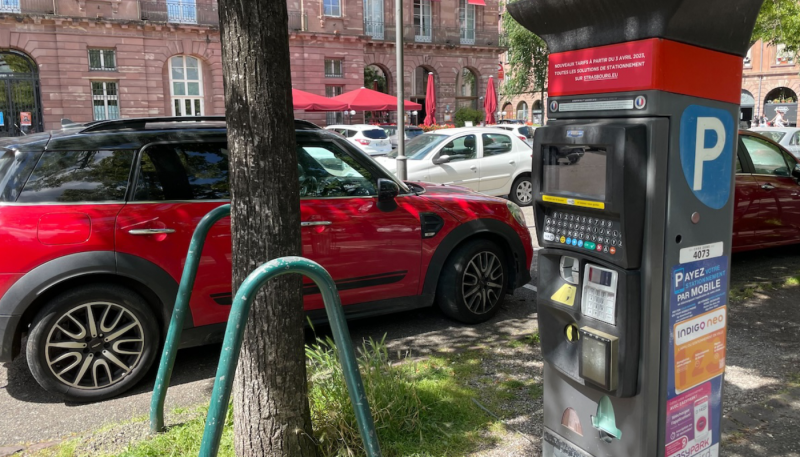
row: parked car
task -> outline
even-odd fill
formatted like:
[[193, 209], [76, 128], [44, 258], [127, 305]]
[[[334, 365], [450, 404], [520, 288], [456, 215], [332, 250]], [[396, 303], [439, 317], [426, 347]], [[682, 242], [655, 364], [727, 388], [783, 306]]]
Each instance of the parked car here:
[[800, 128], [790, 127], [758, 127], [750, 129], [750, 130], [770, 139], [776, 142], [782, 146], [797, 158], [800, 158]]
[[800, 161], [774, 141], [751, 131], [740, 131], [738, 150], [736, 165], [735, 201], [732, 248], [735, 252], [800, 243]]
[[384, 155], [388, 153], [392, 150], [392, 145], [385, 130], [378, 126], [363, 124], [355, 125], [335, 125], [327, 126], [326, 129], [333, 131], [343, 136], [349, 141], [363, 151], [370, 155]]
[[[397, 125], [381, 125], [380, 127], [385, 131], [389, 138], [391, 142], [392, 149], [396, 149], [398, 144], [397, 135]], [[418, 136], [423, 134], [424, 132], [420, 127], [414, 126], [405, 126], [405, 138], [406, 142]]]
[[[71, 401], [95, 401], [115, 396], [134, 386], [151, 367], [166, 333], [191, 235], [200, 219], [212, 209], [229, 201], [227, 131], [222, 117], [106, 120], [89, 126], [4, 140], [0, 147], [0, 303], [0, 362], [8, 362], [23, 350], [34, 377], [42, 387]], [[322, 264], [335, 279], [347, 316], [358, 317], [436, 305], [449, 317], [465, 323], [485, 322], [497, 312], [506, 293], [529, 282], [533, 250], [523, 213], [516, 204], [453, 186], [401, 182], [339, 135], [302, 122], [296, 122], [303, 255]], [[183, 332], [183, 347], [221, 340], [232, 300], [230, 218], [225, 218], [211, 229], [205, 245]], [[304, 281], [304, 309], [313, 320], [324, 320], [323, 301], [314, 283]]]
[[498, 124], [502, 125], [506, 124], [507, 125], [523, 125], [527, 122], [526, 121], [521, 119], [503, 119], [501, 120], [497, 120]]
[[[498, 128], [466, 127], [467, 128], [444, 129], [426, 133], [408, 142], [405, 148], [405, 154], [408, 158], [407, 165], [407, 175], [409, 179], [421, 181], [463, 186], [488, 195], [499, 196], [508, 196], [510, 200], [520, 206], [530, 205], [532, 200], [531, 171], [531, 148], [510, 132]], [[375, 158], [378, 162], [394, 173], [396, 169], [396, 150], [387, 156]]]
[[506, 130], [510, 131], [515, 134], [519, 138], [529, 146], [532, 147], [533, 145], [533, 135], [535, 131], [535, 128], [524, 125], [516, 124], [500, 124], [496, 127]]

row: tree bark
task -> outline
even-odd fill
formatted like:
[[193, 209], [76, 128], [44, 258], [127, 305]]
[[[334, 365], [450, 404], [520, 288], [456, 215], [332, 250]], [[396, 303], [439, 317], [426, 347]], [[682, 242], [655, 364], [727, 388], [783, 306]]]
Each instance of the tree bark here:
[[[234, 291], [256, 267], [271, 259], [301, 253], [299, 192], [291, 88], [287, 6], [284, 0], [219, 0], [226, 115], [230, 156], [232, 208], [231, 216], [233, 280]], [[307, 393], [303, 327], [304, 321], [300, 276], [292, 275], [270, 281], [257, 296], [249, 316], [234, 385], [234, 420], [235, 448], [237, 456], [316, 456]]]

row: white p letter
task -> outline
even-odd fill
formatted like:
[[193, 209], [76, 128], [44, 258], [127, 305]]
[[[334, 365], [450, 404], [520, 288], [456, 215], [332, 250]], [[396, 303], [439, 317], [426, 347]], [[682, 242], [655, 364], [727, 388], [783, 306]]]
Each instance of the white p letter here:
[[[721, 120], [715, 117], [698, 117], [697, 124], [697, 131], [695, 155], [695, 161], [693, 190], [697, 191], [702, 189], [703, 167], [705, 162], [714, 160], [719, 157], [723, 150], [726, 139], [724, 126]], [[707, 130], [712, 130], [716, 132], [717, 136], [717, 142], [710, 148], [705, 148], [705, 135]]]

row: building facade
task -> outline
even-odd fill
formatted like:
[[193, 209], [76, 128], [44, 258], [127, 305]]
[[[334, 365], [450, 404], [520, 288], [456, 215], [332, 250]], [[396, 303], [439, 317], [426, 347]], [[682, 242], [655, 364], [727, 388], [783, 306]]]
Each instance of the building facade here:
[[[217, 3], [212, 0], [3, 0], [0, 15], [0, 136], [60, 128], [63, 119], [81, 122], [126, 117], [224, 115], [224, 101]], [[425, 85], [428, 73], [433, 73], [436, 86], [437, 121], [442, 122], [460, 106], [481, 107], [488, 77], [497, 74], [498, 55], [497, 0], [407, 0], [404, 5], [405, 68], [398, 72], [395, 62], [394, 2], [390, 0], [288, 0], [293, 87], [317, 94], [332, 96], [365, 86], [365, 67], [381, 79], [380, 89], [394, 95], [398, 73], [405, 79], [407, 97], [425, 105]], [[296, 116], [322, 123], [344, 121], [346, 113], [296, 113]], [[424, 111], [410, 120], [423, 122]], [[358, 113], [351, 121], [363, 120], [364, 113]]]
[[774, 119], [777, 112], [781, 112], [793, 127], [797, 124], [797, 95], [800, 91], [800, 70], [796, 61], [794, 53], [786, 51], [782, 45], [773, 46], [758, 41], [750, 48], [743, 64], [742, 95], [740, 113], [740, 121], [742, 125], [751, 123], [753, 118], [763, 115], [770, 120]]

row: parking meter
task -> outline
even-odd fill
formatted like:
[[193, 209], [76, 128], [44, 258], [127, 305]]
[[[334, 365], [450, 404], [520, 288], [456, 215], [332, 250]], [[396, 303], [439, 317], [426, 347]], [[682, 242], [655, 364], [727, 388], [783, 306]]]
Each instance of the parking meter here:
[[548, 76], [548, 126], [535, 130], [532, 175], [535, 225], [541, 249], [538, 253], [538, 319], [544, 366], [544, 421], [543, 456], [715, 457], [719, 454], [733, 204], [733, 182], [742, 63], [761, 0], [659, 0], [577, 0], [567, 3], [555, 0], [523, 0], [508, 5], [513, 18], [546, 41], [551, 51]]

